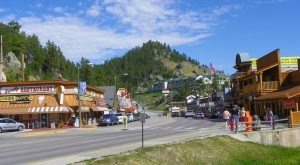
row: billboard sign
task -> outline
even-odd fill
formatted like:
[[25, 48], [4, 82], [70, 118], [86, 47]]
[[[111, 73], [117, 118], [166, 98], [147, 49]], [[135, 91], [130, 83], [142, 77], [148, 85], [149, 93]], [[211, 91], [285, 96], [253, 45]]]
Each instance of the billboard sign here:
[[86, 86], [87, 88], [86, 83], [85, 81], [81, 81], [80, 83], [80, 87], [79, 94], [82, 95], [86, 95], [87, 91], [86, 93]]

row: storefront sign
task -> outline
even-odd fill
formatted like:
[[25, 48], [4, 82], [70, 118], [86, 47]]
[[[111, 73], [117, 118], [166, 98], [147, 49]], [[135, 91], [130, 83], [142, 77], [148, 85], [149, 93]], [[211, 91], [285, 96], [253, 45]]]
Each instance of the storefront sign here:
[[22, 95], [20, 96], [0, 96], [0, 101], [3, 102], [10, 102], [12, 104], [26, 103], [30, 103], [32, 100], [32, 96], [26, 95]]
[[282, 101], [283, 110], [284, 109], [295, 109], [295, 104], [296, 106], [295, 101], [295, 99], [286, 99]]
[[44, 86], [24, 86], [8, 87], [0, 87], [0, 94], [2, 95], [17, 94], [38, 93], [54, 93], [55, 91], [54, 85], [46, 85]]
[[105, 106], [107, 105], [107, 102], [103, 102], [100, 101], [96, 102], [96, 104], [97, 107], [100, 106], [98, 107]]

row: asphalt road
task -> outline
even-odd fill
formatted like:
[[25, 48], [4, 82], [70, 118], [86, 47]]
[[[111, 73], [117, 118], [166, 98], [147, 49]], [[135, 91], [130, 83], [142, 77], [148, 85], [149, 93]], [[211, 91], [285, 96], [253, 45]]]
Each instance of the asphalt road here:
[[[12, 132], [4, 133], [0, 134], [1, 143], [0, 146], [1, 151], [0, 158], [0, 164], [55, 164], [65, 164], [95, 157], [100, 157], [106, 155], [115, 154], [141, 147], [141, 133], [142, 131], [140, 122], [133, 122], [128, 124], [128, 130], [123, 130], [121, 125], [110, 126], [106, 127], [90, 128], [81, 129], [77, 128], [57, 131], [52, 131], [45, 134], [34, 133], [32, 136], [26, 136], [29, 134]], [[174, 139], [181, 140], [190, 138], [195, 135], [200, 136], [209, 136], [221, 132], [225, 133], [222, 122], [188, 118], [170, 118], [159, 116], [156, 114], [151, 114], [151, 119], [147, 119], [144, 125], [144, 145], [149, 146], [157, 144], [172, 142]]]

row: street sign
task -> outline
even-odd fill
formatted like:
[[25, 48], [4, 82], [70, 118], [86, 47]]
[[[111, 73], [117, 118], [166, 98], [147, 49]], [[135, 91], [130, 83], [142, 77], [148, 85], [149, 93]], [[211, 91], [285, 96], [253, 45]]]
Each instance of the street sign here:
[[142, 113], [140, 115], [140, 121], [141, 123], [145, 123], [145, 115], [146, 114]]

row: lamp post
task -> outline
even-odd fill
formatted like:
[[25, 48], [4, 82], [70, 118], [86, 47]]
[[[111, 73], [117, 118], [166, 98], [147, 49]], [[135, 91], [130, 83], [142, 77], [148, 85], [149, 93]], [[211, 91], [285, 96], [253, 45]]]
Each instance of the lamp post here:
[[81, 113], [81, 109], [80, 94], [80, 76], [79, 69], [79, 65], [77, 65], [77, 71], [78, 77], [77, 76], [78, 80], [77, 84], [78, 82], [78, 87], [77, 96], [78, 102], [79, 116], [79, 125], [80, 129], [82, 125]]
[[[114, 104], [113, 102], [114, 106], [115, 111], [118, 107], [118, 103], [116, 106], [116, 101], [117, 97], [116, 99], [117, 87], [117, 76], [116, 76], [114, 77], [115, 81], [115, 86], [114, 99]], [[122, 73], [124, 74], [119, 74], [118, 76], [128, 76], [128, 73]]]
[[[78, 85], [77, 83], [78, 87], [77, 96], [78, 102], [79, 116], [79, 128], [83, 127], [82, 126], [81, 109], [80, 94], [80, 72], [79, 63], [77, 66], [77, 75], [78, 73], [77, 77]], [[92, 63], [87, 63], [87, 65], [89, 65], [93, 67], [94, 64]]]

